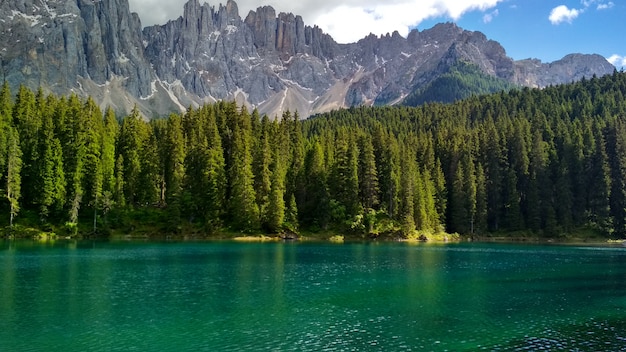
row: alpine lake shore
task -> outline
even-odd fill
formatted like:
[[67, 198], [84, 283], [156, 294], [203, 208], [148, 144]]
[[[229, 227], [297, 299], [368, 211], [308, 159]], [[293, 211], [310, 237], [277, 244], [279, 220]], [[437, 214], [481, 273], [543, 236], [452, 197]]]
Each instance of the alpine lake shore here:
[[450, 233], [443, 231], [434, 232], [416, 231], [407, 235], [402, 233], [400, 229], [378, 233], [368, 233], [340, 230], [319, 230], [285, 231], [278, 233], [246, 232], [234, 231], [227, 229], [209, 232], [203, 231], [191, 226], [180, 226], [173, 230], [165, 230], [157, 226], [144, 225], [140, 226], [131, 226], [123, 229], [91, 230], [86, 230], [86, 226], [66, 225], [64, 226], [52, 226], [48, 225], [45, 229], [21, 225], [7, 226], [0, 229], [0, 239], [7, 240], [60, 241], [89, 240], [127, 241], [227, 241], [246, 242], [309, 241], [337, 243], [352, 242], [397, 242], [442, 244], [464, 242], [521, 243], [535, 244], [542, 243], [567, 244], [618, 245], [626, 246], [626, 239], [609, 238], [603, 235], [588, 231], [572, 233], [564, 233], [557, 236], [543, 236], [539, 234], [522, 231], [511, 233], [466, 234]]

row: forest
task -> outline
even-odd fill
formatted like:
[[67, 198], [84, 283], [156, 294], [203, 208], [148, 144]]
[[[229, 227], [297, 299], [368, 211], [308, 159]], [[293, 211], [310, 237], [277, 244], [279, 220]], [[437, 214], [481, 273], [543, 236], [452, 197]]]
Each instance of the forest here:
[[403, 105], [416, 106], [431, 102], [452, 103], [476, 95], [484, 95], [517, 88], [517, 86], [503, 79], [484, 74], [477, 65], [469, 63], [463, 61], [459, 61], [447, 69], [441, 76], [436, 78], [424, 88], [418, 89], [407, 96], [403, 101]]
[[0, 232], [6, 235], [34, 230], [72, 236], [105, 235], [134, 232], [205, 236], [225, 233], [273, 234], [306, 232], [349, 233], [364, 237], [398, 236], [408, 238], [439, 233], [458, 233], [465, 236], [529, 236], [557, 238], [573, 235], [623, 239], [626, 233], [626, 73], [616, 71], [611, 75], [543, 89], [514, 89], [488, 95], [474, 96], [451, 104], [429, 103], [416, 107], [361, 107], [339, 110], [302, 120], [295, 111], [274, 119], [228, 102], [220, 102], [149, 121], [136, 110], [120, 118], [110, 109], [102, 111], [91, 98], [59, 97], [21, 87], [14, 96], [5, 83], [0, 93]]

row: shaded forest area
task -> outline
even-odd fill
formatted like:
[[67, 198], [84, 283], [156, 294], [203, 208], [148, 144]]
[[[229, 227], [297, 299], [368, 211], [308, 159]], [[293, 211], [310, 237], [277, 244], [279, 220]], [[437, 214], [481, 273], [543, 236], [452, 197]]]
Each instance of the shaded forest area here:
[[467, 235], [529, 235], [553, 238], [573, 234], [619, 238], [626, 234], [626, 73], [616, 71], [613, 75], [544, 89], [523, 89], [470, 98], [453, 104], [430, 103], [419, 107], [360, 107], [336, 111], [300, 121], [297, 113], [286, 113], [279, 119], [271, 119], [227, 101], [145, 122], [136, 110], [119, 120], [110, 109], [103, 113], [93, 100], [70, 96], [61, 98], [20, 88], [14, 98], [5, 83], [0, 94], [0, 190], [0, 220], [6, 234], [29, 228], [71, 235], [105, 234], [133, 232], [209, 235], [223, 232], [268, 233], [338, 231], [373, 237], [389, 235], [409, 237], [445, 232]]

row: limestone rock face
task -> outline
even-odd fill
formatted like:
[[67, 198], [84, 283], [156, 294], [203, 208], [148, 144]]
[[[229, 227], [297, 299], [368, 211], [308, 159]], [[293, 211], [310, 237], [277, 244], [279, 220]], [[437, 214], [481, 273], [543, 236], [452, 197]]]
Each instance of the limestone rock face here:
[[278, 13], [270, 6], [261, 6], [242, 19], [236, 3], [231, 0], [217, 7], [191, 0], [185, 4], [182, 16], [163, 25], [142, 28], [139, 16], [129, 11], [128, 0], [23, 0], [0, 2], [0, 55], [3, 76], [15, 90], [22, 83], [34, 89], [40, 86], [57, 94], [75, 93], [93, 96], [102, 106], [112, 106], [123, 114], [136, 105], [148, 116], [161, 116], [193, 106], [224, 99], [232, 100], [271, 116], [281, 116], [284, 110], [298, 111], [301, 117], [338, 108], [358, 105], [397, 104], [410, 93], [435, 79], [458, 61], [472, 62], [485, 73], [523, 86], [538, 87], [569, 82], [594, 75], [600, 76], [613, 72], [614, 67], [599, 55], [572, 54], [550, 64], [531, 59], [515, 61], [508, 57], [503, 47], [480, 32], [467, 31], [449, 22], [420, 32], [413, 30], [406, 39], [397, 32], [381, 36], [369, 35], [356, 43], [338, 44], [318, 27], [305, 25], [301, 16], [288, 13]]
[[[141, 24], [137, 15], [130, 13], [127, 0], [94, 1], [90, 0], [27, 0], [23, 1], [3, 1], [0, 5], [0, 53], [4, 78], [14, 87], [24, 84], [34, 88], [39, 86], [58, 94], [66, 94], [72, 90], [79, 93], [91, 93], [82, 91], [82, 82], [95, 86], [106, 86], [116, 81], [115, 85], [128, 96], [137, 97], [150, 94], [153, 75], [150, 64], [143, 55]], [[107, 100], [103, 95], [99, 94], [102, 101]], [[127, 106], [118, 106], [122, 110], [126, 110]], [[116, 103], [110, 100], [106, 103]]]

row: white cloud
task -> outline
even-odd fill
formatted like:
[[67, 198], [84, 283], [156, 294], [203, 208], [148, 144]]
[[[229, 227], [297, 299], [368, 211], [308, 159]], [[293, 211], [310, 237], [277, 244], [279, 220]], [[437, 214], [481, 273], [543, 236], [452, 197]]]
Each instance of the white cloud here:
[[614, 5], [614, 3], [613, 2], [609, 2], [607, 3], [602, 3], [597, 5], [597, 10], [604, 10], [612, 8]]
[[595, 4], [597, 4], [596, 9], [599, 10], [604, 10], [612, 8], [615, 4], [611, 1], [599, 0], [581, 0], [581, 3], [584, 7], [586, 9], [594, 5]]
[[[457, 20], [469, 11], [480, 11], [484, 12], [507, 0], [390, 0], [383, 1], [377, 0], [303, 0], [299, 1], [287, 0], [236, 0], [240, 16], [244, 19], [250, 10], [256, 10], [258, 6], [270, 5], [278, 12], [289, 12], [302, 16], [307, 25], [317, 25], [337, 41], [341, 43], [354, 42], [371, 33], [378, 35], [392, 32], [396, 30], [402, 35], [407, 35], [410, 29], [417, 26], [426, 19], [441, 17]], [[163, 24], [170, 19], [174, 19], [183, 14], [183, 5], [188, 0], [129, 0], [132, 11], [139, 13], [143, 25]], [[209, 4], [217, 8], [220, 2], [225, 4], [226, 0], [210, 0]]]
[[566, 5], [561, 5], [552, 9], [550, 14], [549, 19], [552, 24], [557, 25], [563, 22], [571, 23], [573, 19], [575, 19], [582, 11], [575, 9], [569, 9]]
[[615, 54], [610, 57], [606, 59], [617, 68], [620, 69], [626, 68], [626, 56], [623, 56]]
[[486, 13], [483, 17], [483, 22], [486, 23], [490, 23], [493, 19], [499, 15], [499, 10], [497, 9], [489, 13]]

